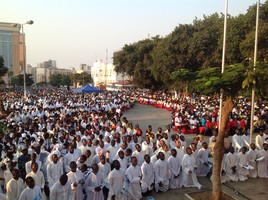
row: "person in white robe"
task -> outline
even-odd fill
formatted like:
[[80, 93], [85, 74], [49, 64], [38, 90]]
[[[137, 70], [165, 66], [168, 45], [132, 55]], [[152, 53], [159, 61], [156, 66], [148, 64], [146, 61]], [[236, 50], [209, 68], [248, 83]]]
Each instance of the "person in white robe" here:
[[113, 163], [114, 168], [108, 175], [109, 192], [108, 196], [108, 200], [126, 200], [125, 190], [124, 181], [125, 176], [125, 172], [120, 169], [120, 164], [118, 160], [114, 160]]
[[239, 152], [238, 155], [238, 160], [237, 167], [238, 177], [240, 181], [244, 181], [248, 179], [249, 171], [248, 167], [249, 163], [249, 161], [248, 154], [246, 152], [247, 148], [242, 146], [240, 154]]
[[238, 159], [237, 155], [234, 151], [234, 148], [231, 146], [229, 150], [229, 154], [228, 152], [225, 158], [225, 163], [226, 175], [226, 179], [227, 181], [231, 180], [229, 181], [234, 181], [234, 182], [238, 181], [237, 166]]
[[26, 174], [27, 174], [31, 172], [31, 166], [33, 162], [37, 162], [38, 166], [38, 170], [39, 172], [42, 166], [42, 162], [38, 160], [37, 159], [37, 155], [34, 151], [34, 153], [32, 153], [31, 158], [31, 160], [26, 163], [25, 166]]
[[209, 156], [209, 152], [207, 143], [205, 142], [203, 142], [202, 147], [198, 152], [197, 159], [198, 157], [197, 164], [197, 176], [204, 177], [206, 177], [209, 172], [211, 168], [211, 166], [208, 161]]
[[104, 187], [102, 188], [104, 196], [104, 199], [107, 199], [108, 198], [109, 188], [108, 179], [108, 175], [111, 171], [111, 167], [109, 163], [106, 162], [106, 159], [104, 155], [101, 155], [100, 158], [100, 163], [98, 165], [99, 169], [99, 173], [100, 171], [104, 176]]
[[257, 159], [258, 150], [256, 150], [256, 145], [253, 143], [251, 143], [250, 146], [250, 150], [248, 152], [249, 166], [250, 164], [253, 168], [254, 169], [249, 169], [249, 177], [252, 178], [257, 178], [257, 163], [256, 159]]
[[240, 130], [238, 129], [237, 128], [236, 133], [237, 134], [233, 135], [232, 140], [232, 145], [234, 148], [235, 152], [238, 152], [243, 146], [242, 134]]
[[145, 136], [145, 140], [146, 141], [142, 142], [142, 151], [146, 154], [150, 154], [148, 155], [152, 156], [153, 150], [153, 144], [150, 140], [150, 137], [147, 135]]
[[36, 163], [32, 163], [32, 171], [26, 175], [26, 179], [28, 177], [32, 177], [34, 179], [35, 183], [35, 185], [40, 187], [42, 192], [44, 190], [45, 182], [44, 176], [42, 171], [38, 171], [38, 164]]
[[117, 159], [120, 163], [121, 169], [124, 171], [126, 171], [128, 163], [128, 161], [126, 157], [125, 156], [124, 152], [123, 151], [119, 151], [118, 154], [119, 158]]
[[168, 159], [168, 165], [170, 173], [170, 179], [169, 188], [172, 189], [181, 188], [182, 186], [182, 176], [181, 169], [182, 171], [181, 165], [181, 161], [177, 155], [177, 153], [176, 149], [172, 149], [171, 151], [171, 155]]
[[13, 178], [7, 183], [6, 192], [6, 196], [7, 200], [18, 200], [21, 193], [24, 189], [25, 187], [23, 181], [20, 177], [20, 174], [18, 169], [14, 169], [12, 170]]
[[52, 157], [52, 162], [47, 165], [47, 178], [49, 185], [49, 187], [52, 187], [54, 184], [55, 183], [60, 179], [60, 177], [63, 173], [63, 163], [58, 161], [58, 157], [57, 154], [53, 154]]
[[141, 182], [141, 189], [143, 194], [147, 194], [151, 193], [152, 190], [154, 185], [154, 167], [152, 163], [150, 161], [150, 157], [147, 153], [144, 157], [144, 161], [142, 165], [141, 166], [142, 177]]
[[27, 187], [22, 191], [20, 195], [19, 200], [41, 200], [42, 198], [41, 190], [40, 187], [35, 185], [35, 181], [34, 181], [33, 177], [28, 176], [25, 180]]
[[169, 188], [169, 172], [168, 163], [165, 159], [165, 156], [163, 152], [159, 152], [158, 155], [159, 159], [156, 162], [154, 167], [155, 179], [155, 188], [156, 192], [162, 191], [160, 192], [166, 192]]
[[102, 188], [104, 184], [104, 178], [103, 174], [99, 172], [99, 168], [97, 164], [93, 164], [92, 167], [92, 173], [90, 174], [89, 175], [85, 182], [84, 186], [84, 190], [86, 191], [87, 196], [86, 200], [104, 200], [104, 194], [103, 196]]
[[192, 153], [192, 149], [189, 147], [186, 148], [186, 153], [183, 158], [182, 160], [183, 178], [183, 186], [186, 187], [196, 187], [199, 189], [203, 188], [202, 187], [202, 185], [198, 182], [196, 174], [197, 168], [196, 160], [193, 154]]
[[256, 148], [259, 150], [263, 149], [264, 137], [263, 131], [259, 131], [259, 133], [255, 138]]
[[84, 181], [83, 177], [84, 177], [82, 172], [79, 170], [77, 170], [77, 166], [76, 162], [72, 161], [70, 164], [70, 170], [67, 174], [68, 178], [69, 183], [70, 181], [71, 186], [72, 200], [83, 200], [84, 197], [83, 192], [83, 187]]
[[70, 182], [68, 180], [68, 176], [66, 174], [62, 174], [60, 178], [50, 189], [50, 199], [53, 200], [70, 200], [72, 199], [71, 186]]
[[127, 183], [128, 183], [126, 188], [127, 194], [128, 199], [136, 200], [140, 200], [142, 198], [141, 187], [140, 183], [142, 174], [141, 172], [141, 168], [137, 165], [137, 158], [133, 156], [132, 158], [131, 156], [131, 164], [127, 169], [125, 173], [127, 179]]
[[136, 150], [132, 153], [133, 154], [131, 155], [136, 157], [138, 161], [137, 165], [140, 166], [143, 164], [144, 160], [144, 155], [145, 155], [144, 151], [141, 151], [141, 147], [140, 144], [136, 144], [135, 146]]
[[81, 155], [77, 150], [76, 152], [73, 146], [74, 145], [70, 145], [69, 147], [69, 151], [64, 157], [64, 162], [65, 172], [69, 172], [70, 170], [70, 164], [73, 160], [74, 161], [76, 162], [80, 156]]
[[258, 173], [258, 177], [263, 178], [268, 178], [268, 171], [267, 167], [268, 163], [268, 144], [264, 143], [263, 145], [263, 149], [259, 150], [257, 156], [257, 161]]

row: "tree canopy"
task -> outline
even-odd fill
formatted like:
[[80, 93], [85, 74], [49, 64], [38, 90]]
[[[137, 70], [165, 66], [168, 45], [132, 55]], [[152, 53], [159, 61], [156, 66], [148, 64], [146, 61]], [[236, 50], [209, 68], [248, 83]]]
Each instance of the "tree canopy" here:
[[0, 54], [0, 84], [3, 82], [2, 77], [6, 75], [5, 74], [8, 72], [8, 67], [7, 69], [4, 65], [4, 60], [2, 56]]
[[[215, 13], [209, 16], [203, 16], [203, 19], [194, 19], [191, 24], [179, 24], [171, 33], [164, 37], [157, 36], [149, 39], [145, 39], [131, 44], [127, 44], [120, 50], [114, 53], [113, 58], [116, 72], [124, 73], [132, 78], [134, 83], [139, 87], [151, 89], [173, 89], [186, 83], [177, 79], [184, 80], [179, 71], [183, 69], [200, 74], [196, 77], [199, 79], [207, 73], [219, 73], [221, 65], [224, 15]], [[235, 77], [241, 71], [235, 71], [243, 68], [243, 74], [245, 69], [242, 65], [252, 64], [253, 58], [255, 35], [256, 5], [249, 7], [247, 13], [236, 16], [228, 16], [227, 36], [226, 45], [226, 56], [225, 60], [227, 66], [226, 70], [236, 69], [228, 74], [231, 77]], [[268, 38], [268, 0], [260, 6], [260, 15], [258, 45], [258, 61], [266, 66], [268, 54], [267, 46]], [[208, 85], [220, 82], [222, 84], [228, 85], [233, 85], [234, 81], [222, 83], [226, 77], [212, 77], [205, 83]], [[187, 84], [192, 82], [191, 74], [187, 74]], [[172, 73], [177, 71], [177, 76]], [[245, 61], [250, 62], [245, 64]], [[202, 70], [207, 69], [207, 72]]]

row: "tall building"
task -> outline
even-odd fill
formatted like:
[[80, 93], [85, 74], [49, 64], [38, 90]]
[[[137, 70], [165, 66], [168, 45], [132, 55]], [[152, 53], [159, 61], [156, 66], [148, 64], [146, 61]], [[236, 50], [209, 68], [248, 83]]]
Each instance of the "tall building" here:
[[94, 86], [105, 85], [109, 84], [107, 83], [112, 83], [117, 81], [121, 81], [124, 80], [124, 76], [122, 74], [118, 73], [114, 70], [115, 66], [113, 64], [109, 64], [105, 63], [101, 60], [95, 60], [92, 67], [91, 68], [91, 77], [92, 77], [94, 82]]
[[23, 55], [23, 51], [25, 48], [25, 35], [20, 34], [20, 26], [16, 26], [16, 23], [12, 23], [0, 22], [0, 54], [3, 58], [4, 60], [4, 64], [9, 70], [9, 72], [13, 72], [14, 76], [23, 72], [23, 65], [25, 62], [25, 57], [27, 57]]

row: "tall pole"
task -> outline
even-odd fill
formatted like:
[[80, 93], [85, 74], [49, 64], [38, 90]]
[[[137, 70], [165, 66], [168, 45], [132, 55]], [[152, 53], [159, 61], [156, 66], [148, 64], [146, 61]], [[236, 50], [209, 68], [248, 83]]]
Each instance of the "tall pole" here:
[[[254, 65], [253, 74], [254, 72], [256, 67], [257, 57], [258, 40], [258, 34], [259, 18], [259, 12], [260, 0], [257, 0], [256, 6], [257, 4], [256, 17], [256, 23], [255, 38], [254, 55]], [[253, 127], [254, 118], [254, 114], [255, 108], [254, 109], [255, 95], [255, 90], [253, 85], [252, 94], [251, 111], [250, 128], [250, 144], [252, 143]]]
[[[226, 37], [227, 23], [228, 7], [228, 0], [226, 0], [225, 5], [225, 10], [224, 25], [223, 42], [222, 60], [221, 73], [224, 73], [225, 61], [226, 42]], [[219, 120], [219, 124], [218, 128], [220, 129], [221, 125], [221, 120], [222, 118], [221, 114], [222, 114], [223, 98], [223, 89], [221, 89], [220, 94], [220, 101]]]
[[24, 98], [25, 100], [27, 95], [26, 86], [26, 49], [25, 36], [23, 26], [25, 24], [21, 24], [22, 35], [23, 39], [23, 84]]

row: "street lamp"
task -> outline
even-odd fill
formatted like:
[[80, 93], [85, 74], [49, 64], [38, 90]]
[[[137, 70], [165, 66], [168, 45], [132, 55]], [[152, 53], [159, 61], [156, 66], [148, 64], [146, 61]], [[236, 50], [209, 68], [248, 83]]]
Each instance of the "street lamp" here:
[[23, 81], [24, 91], [23, 89], [24, 94], [24, 98], [26, 98], [27, 93], [26, 92], [26, 51], [25, 36], [23, 26], [27, 24], [30, 25], [32, 25], [34, 23], [33, 20], [30, 20], [25, 23], [21, 24], [16, 23], [18, 24], [14, 24], [14, 27], [18, 27], [18, 25], [21, 30], [21, 32], [23, 39], [23, 43], [22, 41], [23, 47]]

